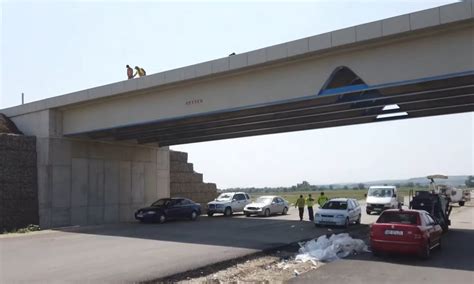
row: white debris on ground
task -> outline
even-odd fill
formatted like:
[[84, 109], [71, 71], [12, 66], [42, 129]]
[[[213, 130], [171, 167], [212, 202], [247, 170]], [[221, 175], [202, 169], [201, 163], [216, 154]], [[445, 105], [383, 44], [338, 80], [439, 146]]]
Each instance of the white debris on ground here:
[[328, 238], [325, 234], [316, 239], [314, 239], [305, 243], [300, 243], [299, 253], [294, 260], [304, 262], [310, 261], [316, 266], [318, 261], [323, 262], [329, 262], [346, 257], [352, 253], [370, 252], [362, 239], [354, 239], [346, 233], [342, 233], [340, 234], [333, 234]]
[[[199, 270], [163, 279], [158, 283], [173, 283], [188, 284], [207, 283], [211, 284], [244, 283], [285, 283], [289, 280], [294, 278], [301, 277], [301, 275], [318, 268], [333, 260], [345, 257], [353, 253], [368, 251], [367, 247], [362, 239], [354, 239], [344, 232], [343, 234], [331, 235], [329, 238], [325, 235], [314, 240], [299, 244], [300, 246], [299, 251], [296, 245], [287, 247], [277, 251], [256, 256], [248, 256], [246, 260], [240, 259], [232, 260], [223, 267], [208, 266]], [[357, 232], [351, 232], [355, 236], [359, 236], [364, 237], [368, 235], [368, 226], [365, 230], [361, 230]], [[330, 228], [327, 232], [333, 234]]]

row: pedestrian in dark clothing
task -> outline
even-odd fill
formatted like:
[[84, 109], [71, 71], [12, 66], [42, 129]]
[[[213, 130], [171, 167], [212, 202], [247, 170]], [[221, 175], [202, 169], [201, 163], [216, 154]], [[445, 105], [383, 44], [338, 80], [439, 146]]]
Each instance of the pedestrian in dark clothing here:
[[305, 198], [304, 200], [303, 195], [300, 195], [300, 196], [297, 200], [295, 204], [295, 207], [298, 207], [300, 220], [301, 222], [303, 219], [305, 203]]
[[128, 65], [126, 65], [127, 71], [127, 75], [128, 79], [133, 79], [134, 77], [133, 73], [133, 69]]
[[313, 205], [315, 200], [312, 198], [311, 194], [309, 194], [307, 200], [306, 198], [306, 203], [308, 210], [309, 217], [310, 221], [314, 221]]

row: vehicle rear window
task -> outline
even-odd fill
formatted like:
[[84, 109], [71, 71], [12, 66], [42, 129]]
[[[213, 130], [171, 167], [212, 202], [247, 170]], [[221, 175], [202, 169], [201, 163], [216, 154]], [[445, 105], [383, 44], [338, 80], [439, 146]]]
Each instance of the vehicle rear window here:
[[417, 214], [415, 213], [392, 212], [384, 212], [378, 219], [376, 223], [389, 223], [406, 224], [417, 225], [418, 223]]

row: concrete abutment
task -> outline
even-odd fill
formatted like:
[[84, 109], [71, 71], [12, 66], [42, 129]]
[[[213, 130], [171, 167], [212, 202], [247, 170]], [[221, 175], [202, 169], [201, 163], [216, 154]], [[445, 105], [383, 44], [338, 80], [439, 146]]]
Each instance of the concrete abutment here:
[[[33, 206], [28, 205], [35, 213], [36, 218], [30, 218], [32, 223], [38, 223], [42, 229], [81, 225], [93, 225], [134, 221], [134, 212], [139, 208], [148, 206], [159, 198], [170, 197], [185, 197], [201, 203], [204, 213], [207, 202], [215, 198], [217, 194], [216, 184], [203, 182], [203, 175], [194, 171], [193, 165], [187, 162], [187, 153], [170, 151], [168, 147], [160, 147], [156, 145], [141, 145], [134, 143], [68, 138], [62, 136], [62, 114], [60, 110], [49, 109], [39, 112], [34, 112], [12, 117], [12, 121], [27, 135], [33, 157], [29, 162], [34, 166], [28, 172], [24, 162], [9, 164], [10, 169], [26, 173], [33, 172], [34, 185], [29, 189], [34, 191]], [[12, 215], [2, 212], [2, 218]]]

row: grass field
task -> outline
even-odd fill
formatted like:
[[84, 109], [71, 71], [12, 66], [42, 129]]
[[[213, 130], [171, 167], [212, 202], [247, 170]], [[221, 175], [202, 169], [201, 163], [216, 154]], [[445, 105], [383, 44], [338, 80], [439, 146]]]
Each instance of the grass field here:
[[[294, 204], [299, 196], [302, 195], [306, 198], [308, 197], [308, 194], [312, 194], [312, 196], [316, 201], [321, 191], [314, 191], [312, 192], [294, 192], [264, 193], [256, 193], [252, 194], [252, 198], [254, 199], [260, 196], [267, 195], [277, 195], [282, 197], [292, 204]], [[365, 194], [367, 193], [367, 189], [363, 190], [328, 190], [324, 191], [325, 195], [330, 199], [340, 197], [349, 198], [353, 198], [359, 200], [365, 199]], [[402, 188], [398, 189], [399, 194], [404, 196], [408, 196], [409, 192], [412, 188]], [[422, 189], [413, 189], [416, 190], [424, 190]]]

